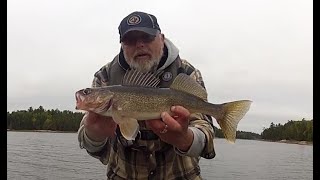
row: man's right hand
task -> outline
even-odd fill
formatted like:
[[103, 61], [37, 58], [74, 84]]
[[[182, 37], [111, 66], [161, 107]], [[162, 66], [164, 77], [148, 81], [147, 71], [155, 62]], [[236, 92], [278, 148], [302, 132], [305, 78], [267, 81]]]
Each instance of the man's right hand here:
[[86, 117], [83, 123], [84, 123], [85, 132], [88, 137], [92, 140], [97, 142], [105, 140], [108, 137], [114, 136], [117, 125], [113, 120], [111, 117], [108, 117], [97, 114], [93, 112], [88, 112]]

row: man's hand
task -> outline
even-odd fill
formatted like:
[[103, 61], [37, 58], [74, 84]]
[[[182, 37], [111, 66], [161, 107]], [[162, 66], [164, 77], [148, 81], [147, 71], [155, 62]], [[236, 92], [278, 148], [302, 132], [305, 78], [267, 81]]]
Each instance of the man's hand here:
[[94, 141], [102, 141], [106, 139], [108, 137], [114, 136], [117, 125], [113, 120], [111, 117], [108, 117], [102, 116], [93, 112], [88, 112], [86, 119], [85, 118], [84, 123], [85, 131], [88, 137]]
[[[145, 121], [148, 128], [149, 128], [163, 140], [163, 141], [168, 143], [174, 146], [183, 151], [188, 151], [188, 150], [192, 144], [193, 140], [193, 132], [189, 128], [188, 129], [190, 112], [188, 110], [181, 106], [173, 106], [172, 105], [171, 110], [174, 114], [172, 118], [167, 112], [163, 112], [161, 115], [162, 120], [160, 119], [153, 120], [149, 120]], [[167, 131], [163, 131], [165, 128]]]

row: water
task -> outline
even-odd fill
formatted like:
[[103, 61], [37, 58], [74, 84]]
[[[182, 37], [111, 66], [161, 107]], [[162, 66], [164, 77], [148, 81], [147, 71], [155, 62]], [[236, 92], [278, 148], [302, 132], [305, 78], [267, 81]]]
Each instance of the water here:
[[[88, 155], [85, 150], [79, 148], [76, 133], [56, 133], [34, 132], [13, 132], [9, 131], [7, 134], [7, 157], [7, 175], [8, 179], [20, 180], [44, 180], [48, 179], [53, 180], [71, 180], [106, 179], [106, 170], [104, 165], [98, 160]], [[313, 178], [313, 146], [267, 142], [248, 140], [242, 140], [238, 139], [235, 144], [229, 144], [223, 139], [215, 139], [216, 157], [210, 160], [201, 159], [201, 171], [203, 178], [209, 180], [213, 179], [234, 180], [277, 180], [281, 179], [300, 180], [308, 180]]]

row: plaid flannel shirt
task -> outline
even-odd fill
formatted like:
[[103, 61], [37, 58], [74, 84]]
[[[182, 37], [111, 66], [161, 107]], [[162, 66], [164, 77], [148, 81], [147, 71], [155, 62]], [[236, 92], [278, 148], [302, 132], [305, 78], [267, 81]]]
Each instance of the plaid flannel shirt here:
[[[103, 164], [108, 165], [107, 173], [108, 179], [202, 179], [200, 173], [199, 161], [201, 157], [208, 159], [214, 158], [215, 154], [213, 141], [214, 137], [214, 132], [211, 119], [204, 115], [199, 113], [195, 113], [190, 116], [189, 128], [198, 128], [204, 135], [203, 141], [205, 145], [200, 154], [196, 155], [189, 155], [191, 154], [181, 152], [171, 145], [165, 143], [159, 139], [155, 140], [139, 140], [136, 142], [137, 146], [125, 146], [119, 141], [117, 137], [113, 138], [109, 137], [104, 142], [94, 142], [87, 137], [84, 131], [83, 120], [87, 117], [84, 116], [79, 128], [78, 135], [81, 148], [84, 148], [84, 143], [86, 145], [88, 154], [100, 160]], [[204, 83], [200, 71], [195, 68], [185, 60], [181, 60], [181, 67], [186, 70], [186, 73], [190, 68], [193, 72], [189, 75], [204, 87]], [[100, 73], [103, 71], [107, 71], [110, 64], [110, 62], [96, 73], [92, 83], [92, 87], [108, 86], [108, 80], [104, 77], [98, 76], [106, 73]], [[98, 151], [92, 153], [92, 149], [98, 149]]]

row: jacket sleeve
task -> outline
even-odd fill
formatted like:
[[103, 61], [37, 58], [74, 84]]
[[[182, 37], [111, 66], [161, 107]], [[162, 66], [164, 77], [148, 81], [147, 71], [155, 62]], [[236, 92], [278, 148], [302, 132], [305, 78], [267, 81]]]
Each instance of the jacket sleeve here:
[[[110, 159], [108, 157], [110, 153], [110, 147], [109, 143], [110, 143], [108, 138], [107, 137], [104, 141], [98, 142], [92, 140], [86, 135], [84, 126], [84, 122], [87, 117], [87, 113], [85, 113], [80, 124], [80, 126], [78, 130], [78, 139], [79, 145], [81, 149], [86, 149], [87, 153], [92, 156], [100, 160], [103, 164], [107, 164], [109, 162], [106, 160]], [[108, 78], [108, 72], [107, 72], [109, 64], [107, 64], [94, 74], [94, 78], [92, 82], [92, 87], [98, 87], [107, 86]]]

